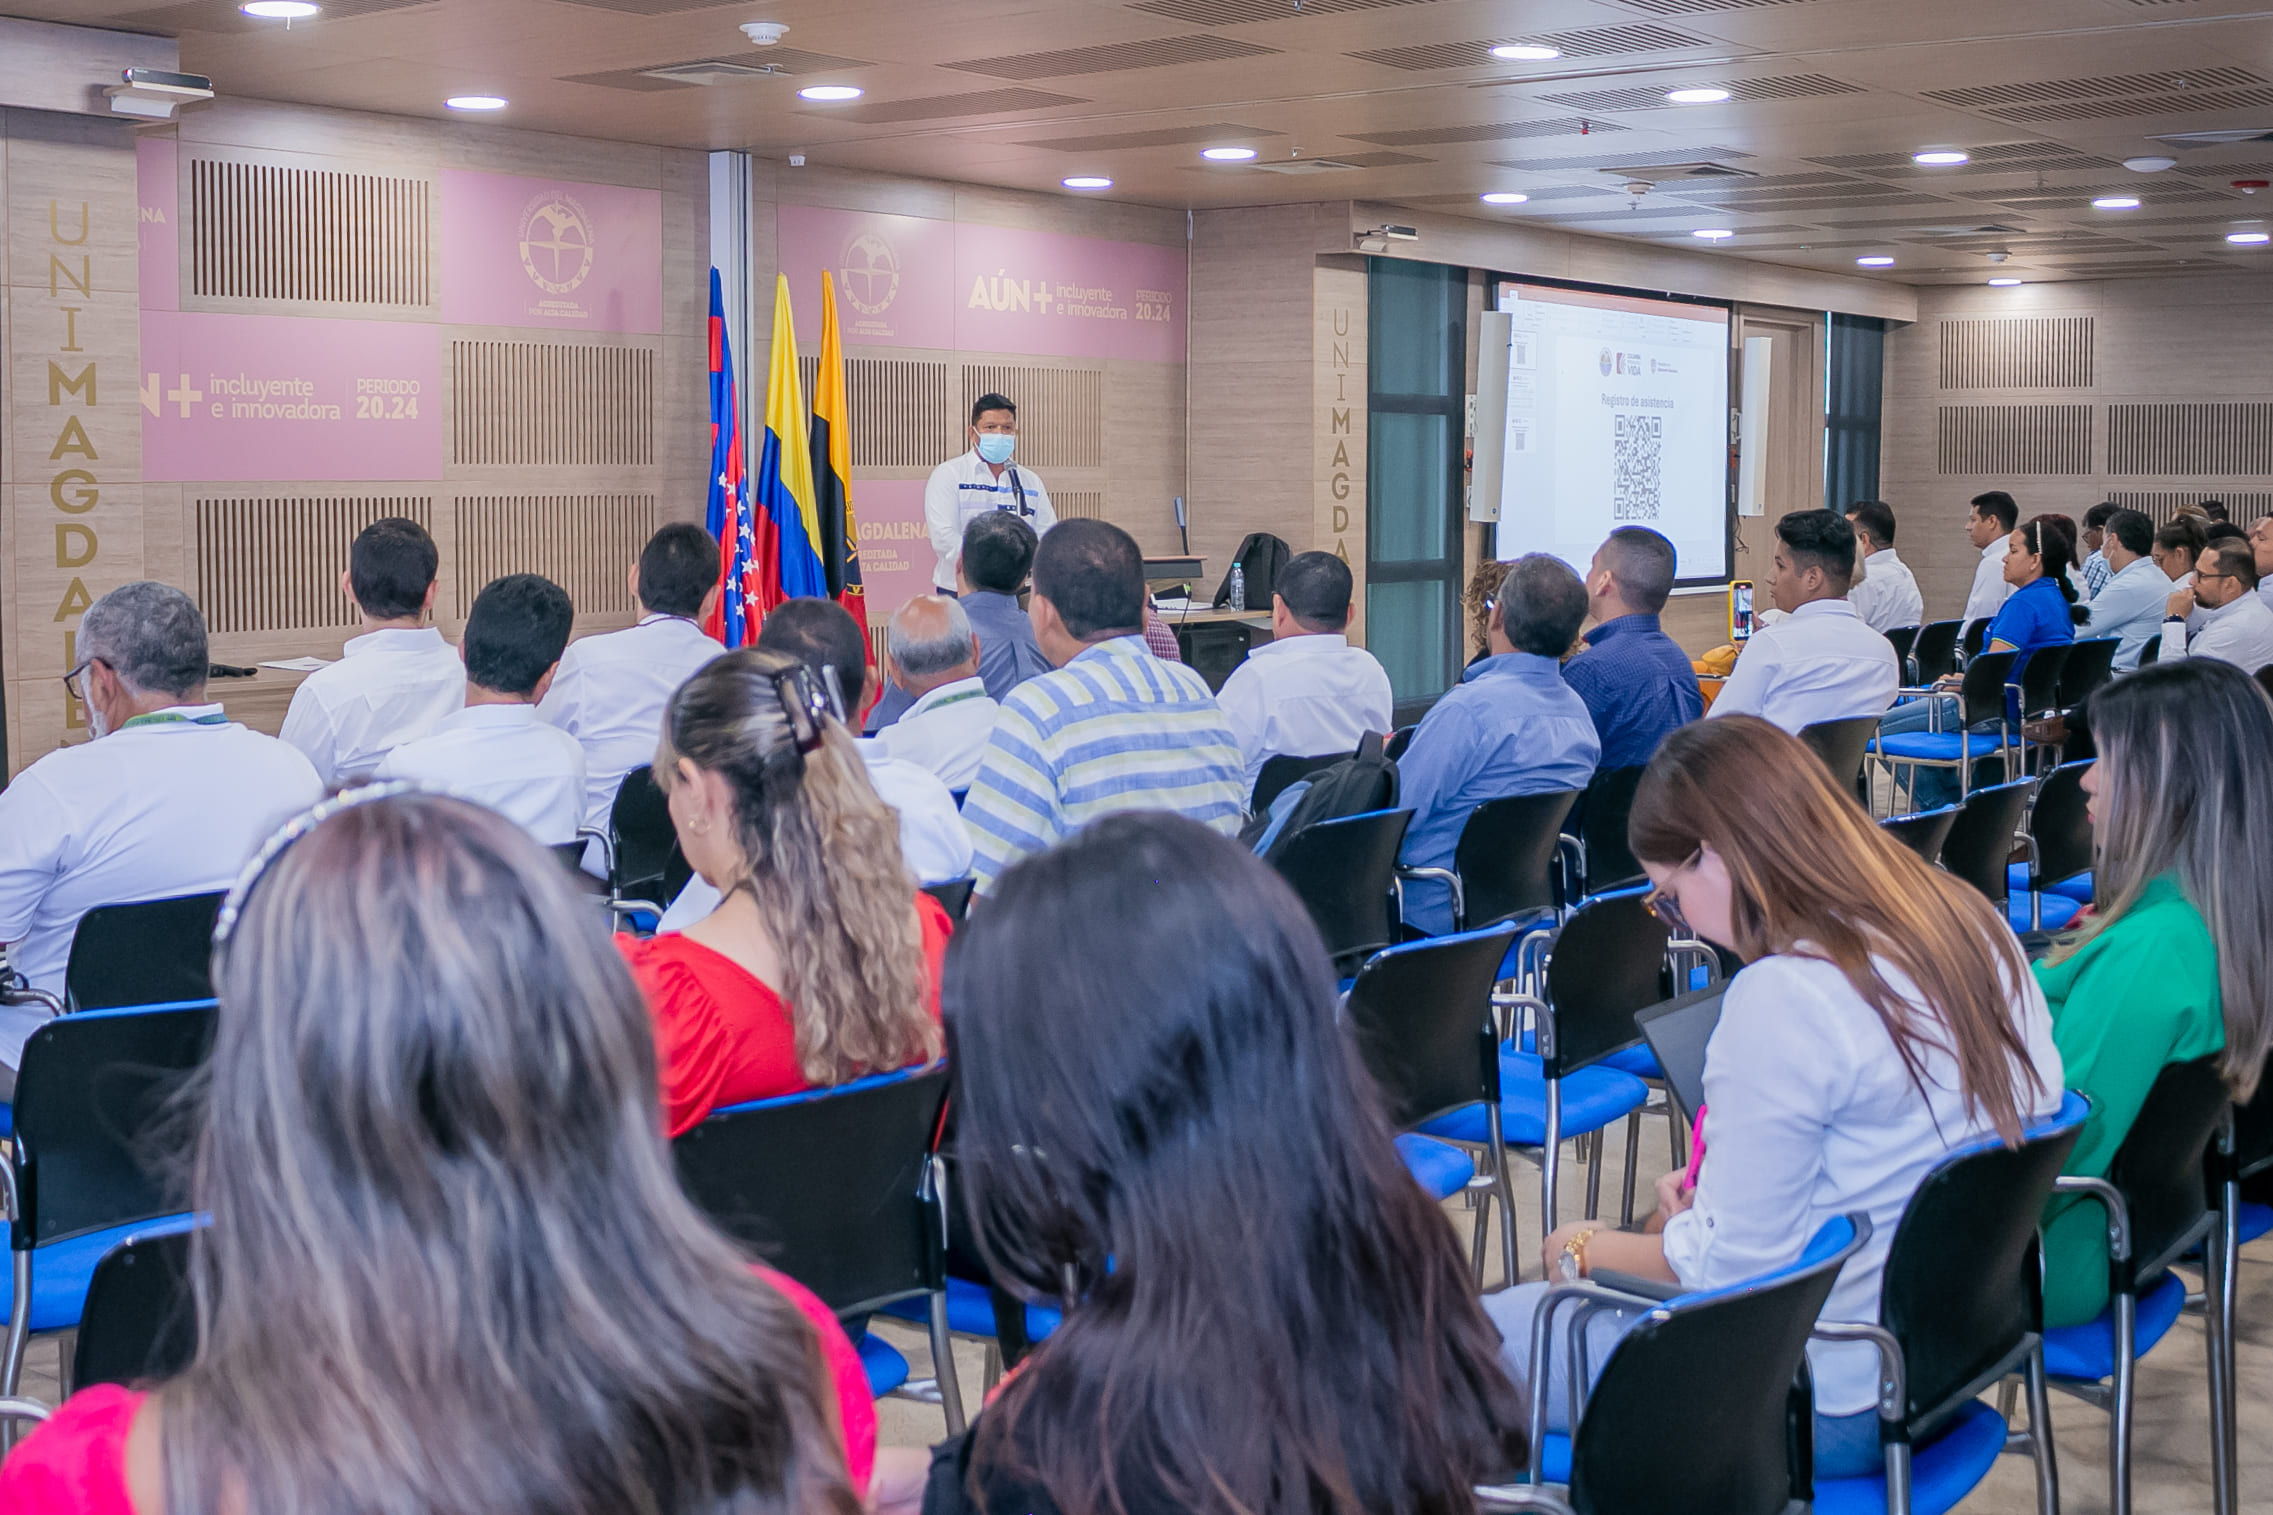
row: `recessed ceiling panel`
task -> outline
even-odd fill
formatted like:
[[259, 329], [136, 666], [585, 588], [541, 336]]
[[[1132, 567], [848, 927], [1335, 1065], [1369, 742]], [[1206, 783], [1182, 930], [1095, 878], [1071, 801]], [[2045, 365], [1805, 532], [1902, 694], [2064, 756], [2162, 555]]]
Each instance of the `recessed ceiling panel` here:
[[1584, 121], [1573, 117], [1513, 122], [1425, 128], [1352, 136], [1348, 139], [1386, 147], [1464, 143], [1598, 134], [1628, 129], [1615, 123]]
[[2120, 95], [2132, 95], [2191, 89], [2219, 89], [2272, 82], [2248, 70], [2236, 67], [2207, 67], [2195, 70], [2119, 75], [1923, 91], [1924, 98], [1972, 109]]
[[1757, 8], [1807, 2], [1807, 0], [1618, 0], [1630, 8], [1658, 15], [1699, 14], [1703, 13]]
[[1003, 78], [1025, 80], [1129, 71], [1277, 55], [1277, 49], [1222, 36], [1200, 33], [1130, 42], [947, 62], [942, 67]]
[[867, 123], [882, 123], [1001, 114], [1091, 103], [1087, 100], [1031, 89], [1005, 88], [992, 90], [891, 101], [880, 101], [830, 109], [829, 116]]
[[1512, 42], [1539, 43], [1555, 47], [1567, 58], [1611, 56], [1717, 45], [1712, 40], [1649, 22], [1549, 34], [1468, 42], [1384, 48], [1348, 53], [1350, 57], [1411, 71], [1500, 66], [1504, 62], [1492, 55], [1491, 48]]
[[1213, 123], [1144, 131], [1023, 140], [1017, 145], [1060, 151], [1082, 153], [1240, 139], [1281, 137], [1285, 133], [1252, 126], [1229, 123]]
[[[1776, 78], [1707, 81], [1715, 87], [1728, 90], [1733, 99], [1747, 103], [1866, 92], [1861, 87], [1817, 73]], [[1674, 108], [1663, 88], [1611, 89], [1541, 95], [1543, 102], [1594, 111], [1632, 111]]]
[[1374, 10], [1399, 6], [1434, 3], [1434, 0], [1305, 0], [1298, 10], [1287, 0], [1138, 0], [1128, 8], [1192, 24], [1221, 26], [1296, 19], [1305, 16]]
[[1740, 161], [1752, 157], [1750, 153], [1727, 147], [1716, 146], [1700, 149], [1676, 149], [1518, 160], [1494, 160], [1495, 166], [1518, 170], [1540, 172], [1559, 172], [1583, 170], [1615, 170], [1688, 165], [1704, 160]]
[[760, 52], [753, 50], [734, 56], [651, 64], [643, 67], [567, 76], [562, 81], [639, 92], [706, 87], [695, 78], [670, 78], [657, 76], [673, 69], [691, 72], [715, 65], [742, 68], [770, 66], [778, 74], [790, 76], [873, 66], [864, 61], [776, 46]]

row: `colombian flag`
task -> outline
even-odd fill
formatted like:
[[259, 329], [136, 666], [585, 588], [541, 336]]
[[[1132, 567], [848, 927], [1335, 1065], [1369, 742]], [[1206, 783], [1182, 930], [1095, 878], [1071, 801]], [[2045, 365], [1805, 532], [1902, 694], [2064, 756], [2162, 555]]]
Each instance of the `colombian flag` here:
[[851, 491], [850, 426], [837, 306], [832, 274], [824, 270], [821, 340], [810, 436], [811, 471], [819, 530], [817, 539], [828, 595], [839, 601], [865, 633], [868, 628]]
[[831, 595], [818, 544], [823, 540], [816, 509], [808, 441], [808, 426], [798, 368], [787, 275], [778, 275], [764, 428], [753, 482], [754, 551], [744, 566], [744, 595], [753, 610], [748, 627], [752, 637], [764, 615], [788, 599]]

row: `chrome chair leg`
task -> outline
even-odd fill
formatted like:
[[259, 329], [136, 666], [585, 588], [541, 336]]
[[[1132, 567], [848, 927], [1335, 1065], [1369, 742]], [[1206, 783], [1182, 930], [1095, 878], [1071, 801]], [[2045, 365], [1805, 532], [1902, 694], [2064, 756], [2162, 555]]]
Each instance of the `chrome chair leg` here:
[[929, 1295], [929, 1336], [935, 1381], [940, 1393], [947, 1433], [950, 1437], [961, 1434], [966, 1424], [965, 1410], [960, 1390], [948, 1322], [946, 1293], [942, 1289]]
[[[2226, 1447], [2229, 1458], [2238, 1459], [2238, 1362], [2237, 1358], [2240, 1191], [2238, 1179], [2229, 1179], [2224, 1186], [2222, 1240], [2223, 1258], [2216, 1301], [2222, 1312], [2222, 1339], [2224, 1368]], [[2238, 1500], [2238, 1465], [2234, 1466], [2228, 1482]], [[2230, 1515], [2231, 1506], [2226, 1506], [2219, 1515]]]
[[16, 1397], [19, 1391], [22, 1367], [28, 1341], [32, 1283], [31, 1255], [29, 1251], [13, 1251], [11, 1255], [13, 1292], [4, 1361], [0, 1361], [0, 1397]]
[[[1638, 1106], [1628, 1117], [1625, 1146], [1623, 1184], [1620, 1225], [1624, 1227], [1632, 1226], [1637, 1176], [1638, 1150], [1642, 1111]], [[1668, 1094], [1667, 1104], [1668, 1120], [1672, 1120], [1672, 1102]]]
[[1884, 1449], [1885, 1462], [1886, 1508], [1889, 1515], [1910, 1515], [1912, 1500], [1912, 1480], [1911, 1449], [1906, 1442], [1889, 1442]]
[[2203, 1239], [2205, 1308], [2204, 1313], [2212, 1450], [2213, 1507], [2217, 1515], [2234, 1515], [2236, 1492], [2235, 1423], [2230, 1411], [2234, 1398], [2231, 1351], [2228, 1340], [2232, 1322], [2225, 1312], [2226, 1233], [2231, 1224], [2231, 1213], [2220, 1214], [2213, 1234]]
[[2039, 1515], [2059, 1515], [2058, 1478], [2049, 1405], [2048, 1386], [2041, 1341], [2026, 1360], [2025, 1373], [2031, 1441], [2031, 1454], [2035, 1469]]
[[[1487, 1132], [1492, 1173], [1492, 1189], [1499, 1201], [1501, 1213], [1500, 1226], [1505, 1286], [1512, 1286], [1521, 1280], [1515, 1241], [1516, 1211], [1509, 1174], [1510, 1156], [1505, 1143], [1500, 1110], [1497, 1105], [1487, 1104]], [[1477, 1268], [1480, 1279], [1483, 1236], [1480, 1204], [1477, 1238]]]
[[2136, 1296], [2125, 1292], [2114, 1299], [2115, 1355], [2112, 1399], [2109, 1406], [2109, 1437], [2110, 1515], [2131, 1515], [2131, 1437], [2135, 1389]]
[[1599, 1217], [1601, 1173], [1606, 1146], [1601, 1130], [1591, 1134], [1588, 1143], [1586, 1191], [1584, 1217], [1590, 1221]]
[[1559, 1080], [1546, 1080], [1544, 1137], [1541, 1158], [1542, 1194], [1542, 1242], [1559, 1226], [1558, 1175], [1561, 1138]]

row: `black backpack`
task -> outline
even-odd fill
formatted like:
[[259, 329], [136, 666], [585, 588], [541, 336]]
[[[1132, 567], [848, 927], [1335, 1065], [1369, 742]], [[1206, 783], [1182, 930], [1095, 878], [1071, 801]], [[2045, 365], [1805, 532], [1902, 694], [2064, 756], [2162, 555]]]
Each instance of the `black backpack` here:
[[[1243, 572], [1245, 607], [1251, 610], [1269, 611], [1277, 575], [1293, 554], [1284, 539], [1268, 533], [1251, 533], [1242, 539], [1232, 561]], [[1213, 608], [1225, 608], [1230, 601], [1231, 579], [1228, 568], [1212, 601]]]
[[1397, 768], [1384, 752], [1384, 737], [1379, 733], [1366, 732], [1354, 754], [1286, 787], [1266, 811], [1248, 819], [1239, 839], [1267, 862], [1274, 862], [1298, 832], [1313, 823], [1350, 817], [1395, 806], [1398, 790]]

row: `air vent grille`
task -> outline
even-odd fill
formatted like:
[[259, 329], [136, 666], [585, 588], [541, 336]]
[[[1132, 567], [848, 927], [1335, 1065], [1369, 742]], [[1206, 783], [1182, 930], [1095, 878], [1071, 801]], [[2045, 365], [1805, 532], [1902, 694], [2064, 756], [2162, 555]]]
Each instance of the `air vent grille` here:
[[698, 59], [563, 77], [562, 81], [637, 92], [648, 92], [704, 86], [696, 79], [663, 77], [673, 71], [691, 71], [722, 65], [729, 69], [753, 70], [746, 78], [764, 78], [764, 68], [777, 74], [795, 76], [873, 66], [865, 61], [777, 46], [760, 52], [754, 51], [735, 56]]
[[1938, 472], [1945, 476], [2081, 475], [2090, 473], [2092, 408], [2089, 404], [1942, 406], [1937, 411]]
[[338, 304], [424, 307], [432, 303], [432, 185], [424, 180], [198, 159], [191, 159], [191, 288], [197, 295], [227, 298], [299, 300]]
[[1940, 390], [2089, 388], [2093, 384], [2094, 318], [2088, 316], [2003, 319], [1948, 319], [1940, 322], [1938, 384]]
[[567, 591], [578, 618], [627, 617], [636, 612], [623, 566], [636, 560], [656, 526], [656, 496], [649, 494], [605, 494], [462, 497], [456, 502], [454, 576], [459, 606], [470, 608], [480, 589], [500, 576], [525, 572], [539, 573]]
[[408, 517], [431, 529], [433, 500], [427, 496], [363, 497], [233, 497], [193, 499], [192, 512], [198, 602], [210, 632], [217, 634], [316, 630], [354, 626], [358, 619], [354, 606], [339, 592], [339, 578], [346, 568], [349, 544], [363, 528], [384, 517]]
[[1272, 138], [1283, 136], [1282, 132], [1234, 123], [1213, 123], [1144, 131], [1029, 140], [1016, 144], [1021, 146], [1080, 153], [1177, 145], [1224, 140]]
[[1573, 136], [1600, 133], [1627, 130], [1620, 124], [1568, 117], [1525, 121], [1413, 129], [1351, 136], [1347, 139], [1385, 147], [1399, 147]]
[[[1517, 160], [1495, 160], [1494, 166], [1526, 171], [1557, 172], [1596, 170], [1619, 170], [1657, 166], [1671, 167], [1696, 163], [1700, 150], [1696, 148], [1675, 148], [1651, 151]], [[1727, 161], [1744, 160], [1754, 155], [1722, 145], [1701, 149], [1711, 159]], [[1592, 128], [1598, 132], [1606, 129], [1608, 124], [1596, 122]]]
[[1803, 2], [1803, 0], [1620, 0], [1625, 6], [1656, 15], [1675, 15], [1698, 14], [1730, 10], [1747, 9]]
[[[1727, 89], [1733, 99], [1754, 103], [1865, 92], [1862, 87], [1819, 74], [1760, 79], [1709, 81], [1715, 87]], [[1663, 88], [1593, 90], [1543, 95], [1539, 97], [1543, 102], [1592, 111], [1633, 111], [1672, 108]]]
[[2008, 174], [2075, 169], [2087, 170], [2114, 169], [2117, 164], [2055, 143], [2023, 142], [1970, 148], [1971, 161], [1965, 165], [1934, 167], [1915, 164], [1907, 153], [1874, 153], [1811, 158], [1803, 160], [1827, 168], [1864, 172], [1880, 178], [1922, 178], [1965, 175]]
[[2273, 106], [2273, 86], [2248, 89], [2023, 106], [1990, 110], [1989, 115], [2020, 124], [2105, 119], [2150, 115], [2254, 109]]
[[[1138, 0], [1128, 8], [1188, 24], [1222, 26], [1295, 19], [1296, 14], [1284, 0]], [[1430, 0], [1307, 0], [1298, 14], [1305, 16], [1365, 11], [1434, 2]]]
[[1541, 43], [1558, 48], [1565, 57], [1576, 58], [1610, 56], [1715, 45], [1710, 40], [1654, 23], [1637, 23], [1518, 38], [1377, 49], [1350, 53], [1348, 57], [1412, 71], [1498, 66], [1503, 62], [1493, 57], [1490, 48], [1509, 42]]
[[2168, 402], [2112, 404], [2108, 407], [2108, 473], [2118, 475], [2208, 476], [2273, 476], [2273, 403]]
[[1236, 39], [1202, 33], [1095, 46], [964, 60], [941, 65], [955, 70], [1017, 80], [1026, 80], [1142, 70], [1276, 55], [1280, 50]]
[[654, 350], [637, 347], [462, 340], [452, 342], [452, 462], [465, 465], [649, 466], [654, 460]]
[[1925, 98], [1969, 109], [2196, 89], [2219, 89], [2272, 82], [2244, 68], [2212, 67], [2199, 70], [2163, 72], [1958, 88], [1923, 92]]
[[1004, 88], [949, 95], [880, 102], [831, 111], [832, 116], [873, 124], [1013, 113], [1089, 103], [1086, 99], [1025, 88]]
[[[142, 32], [173, 33], [185, 31], [216, 33], [240, 33], [271, 29], [274, 23], [246, 16], [239, 10], [237, 0], [191, 0], [185, 3], [142, 9], [104, 18], [90, 19], [80, 24]], [[430, 0], [326, 0], [320, 21], [327, 23], [429, 4]]]

